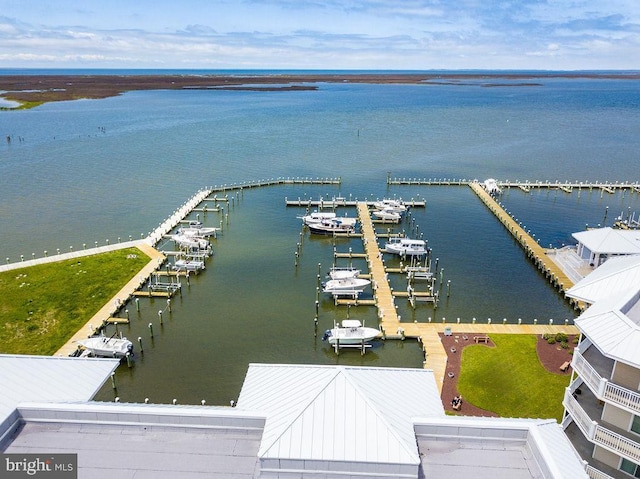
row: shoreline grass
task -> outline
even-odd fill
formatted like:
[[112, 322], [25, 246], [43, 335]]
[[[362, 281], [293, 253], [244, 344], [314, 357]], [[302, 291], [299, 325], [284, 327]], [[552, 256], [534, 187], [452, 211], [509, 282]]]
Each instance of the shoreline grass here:
[[0, 353], [46, 355], [54, 354], [71, 337], [108, 301], [149, 262], [149, 257], [137, 248], [133, 247], [80, 258], [22, 268], [0, 273], [0, 292], [3, 298], [0, 307]]

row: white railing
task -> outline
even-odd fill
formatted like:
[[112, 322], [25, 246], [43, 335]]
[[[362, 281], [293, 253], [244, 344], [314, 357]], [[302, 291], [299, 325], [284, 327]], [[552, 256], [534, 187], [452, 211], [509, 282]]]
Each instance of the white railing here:
[[579, 404], [576, 399], [574, 399], [569, 388], [565, 389], [565, 395], [563, 404], [573, 420], [587, 439], [592, 440], [595, 429], [597, 425], [596, 421], [592, 420]]
[[587, 465], [586, 469], [587, 475], [588, 475], [590, 479], [615, 479], [614, 477], [607, 474], [597, 469], [590, 465]]
[[574, 349], [572, 362], [572, 366], [581, 378], [589, 387], [600, 400], [604, 389], [604, 384], [606, 381], [580, 353], [577, 349]]
[[604, 400], [623, 406], [631, 410], [636, 414], [640, 414], [640, 394], [607, 381], [603, 397]]
[[598, 425], [594, 437], [594, 442], [613, 451], [626, 458], [637, 463], [640, 462], [640, 444], [619, 434]]
[[572, 395], [568, 387], [565, 392], [565, 397], [563, 403], [565, 407], [586, 438], [591, 442], [633, 462], [640, 463], [640, 443], [627, 438], [598, 424], [597, 422], [592, 420]]
[[605, 378], [601, 377], [598, 373], [580, 353], [578, 350], [574, 350], [572, 364], [573, 368], [594, 393], [598, 399], [607, 401], [615, 405], [629, 410], [635, 414], [640, 415], [640, 393], [628, 389], [610, 382]]

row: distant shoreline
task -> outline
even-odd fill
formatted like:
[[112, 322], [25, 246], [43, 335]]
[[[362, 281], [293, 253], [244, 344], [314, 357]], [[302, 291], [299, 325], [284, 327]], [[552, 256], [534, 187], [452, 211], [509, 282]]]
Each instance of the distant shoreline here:
[[106, 75], [63, 74], [59, 75], [0, 75], [0, 85], [1, 97], [28, 107], [48, 102], [82, 99], [98, 99], [116, 96], [129, 91], [152, 90], [200, 90], [286, 91], [317, 90], [320, 83], [400, 84], [461, 85], [472, 84], [485, 87], [516, 86], [542, 86], [533, 80], [542, 78], [605, 79], [635, 80], [640, 79], [640, 73], [547, 72], [541, 73], [498, 73], [408, 73], [276, 74], [230, 75], [221, 74], [201, 75], [194, 74]]

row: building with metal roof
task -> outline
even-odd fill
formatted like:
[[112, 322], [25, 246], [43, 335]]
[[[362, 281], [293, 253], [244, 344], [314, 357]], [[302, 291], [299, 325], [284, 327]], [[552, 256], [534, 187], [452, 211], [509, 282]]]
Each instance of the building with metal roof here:
[[[417, 369], [335, 366], [250, 364], [236, 407], [223, 406], [102, 403], [88, 401], [87, 394], [108, 379], [116, 362], [64, 358], [68, 380], [88, 364], [109, 365], [89, 378], [84, 391], [61, 396], [49, 395], [50, 383], [42, 383], [42, 391], [35, 385], [26, 393], [3, 403], [14, 420], [10, 426], [4, 421], [0, 434], [4, 439], [0, 451], [7, 453], [74, 453], [78, 455], [78, 478], [214, 478], [237, 479], [372, 479], [446, 477], [450, 479], [494, 479], [499, 476], [514, 479], [586, 479], [585, 466], [555, 420], [480, 418], [445, 415], [432, 371]], [[0, 356], [0, 366], [15, 368], [15, 373], [1, 377], [7, 389], [24, 380], [16, 373], [41, 364], [60, 362], [62, 358], [41, 358], [35, 365], [30, 357], [3, 364]]]
[[567, 389], [563, 403], [566, 411], [563, 425], [576, 446], [593, 467], [605, 472], [593, 473], [592, 477], [619, 477], [621, 471], [635, 477], [640, 477], [640, 318], [640, 256], [635, 255], [609, 259], [592, 273], [566, 292], [568, 296], [592, 305], [574, 322], [582, 334], [582, 340], [574, 352], [572, 361], [573, 373], [571, 384]]
[[592, 265], [597, 267], [610, 258], [615, 256], [626, 255], [640, 254], [640, 231], [636, 230], [626, 230], [616, 229], [609, 227], [605, 227], [573, 233], [572, 236], [577, 242], [577, 252], [580, 257], [586, 260]]

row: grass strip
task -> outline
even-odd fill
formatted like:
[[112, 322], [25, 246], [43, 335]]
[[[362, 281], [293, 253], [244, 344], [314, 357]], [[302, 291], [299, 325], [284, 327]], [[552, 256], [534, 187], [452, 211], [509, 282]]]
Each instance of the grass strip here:
[[127, 248], [120, 250], [69, 260], [32, 266], [0, 273], [0, 353], [47, 355], [53, 354], [108, 301], [149, 262], [149, 257], [136, 248]]

